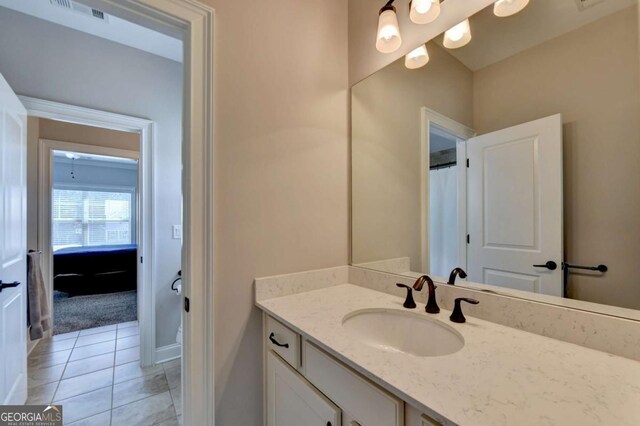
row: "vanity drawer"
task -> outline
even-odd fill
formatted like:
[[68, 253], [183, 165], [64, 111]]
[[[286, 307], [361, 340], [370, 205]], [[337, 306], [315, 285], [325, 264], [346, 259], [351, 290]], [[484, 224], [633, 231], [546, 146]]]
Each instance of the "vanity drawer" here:
[[404, 426], [404, 403], [400, 400], [366, 379], [307, 341], [304, 341], [303, 346], [305, 364], [304, 369], [305, 375], [310, 382], [341, 408], [345, 412], [351, 414], [358, 424], [369, 426]]
[[267, 348], [268, 348], [279, 354], [286, 362], [296, 369], [300, 368], [300, 336], [296, 333], [287, 327], [271, 317], [267, 316], [266, 319], [266, 333], [265, 340]]

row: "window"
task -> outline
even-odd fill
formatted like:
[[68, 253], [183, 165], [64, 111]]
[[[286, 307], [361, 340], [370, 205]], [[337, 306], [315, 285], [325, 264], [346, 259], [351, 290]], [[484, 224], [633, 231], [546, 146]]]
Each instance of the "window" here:
[[53, 250], [71, 246], [90, 246], [128, 244], [135, 243], [134, 222], [134, 192], [121, 190], [115, 191], [54, 188], [53, 193], [52, 219], [53, 223]]

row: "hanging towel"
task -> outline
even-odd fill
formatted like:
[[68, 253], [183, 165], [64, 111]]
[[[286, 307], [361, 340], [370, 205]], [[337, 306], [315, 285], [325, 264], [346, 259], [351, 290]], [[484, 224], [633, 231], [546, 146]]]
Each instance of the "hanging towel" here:
[[28, 255], [28, 274], [27, 278], [28, 286], [28, 296], [30, 328], [30, 336], [31, 340], [36, 340], [42, 338], [45, 331], [51, 329], [51, 319], [48, 294], [44, 282], [41, 266], [41, 252], [30, 252]]

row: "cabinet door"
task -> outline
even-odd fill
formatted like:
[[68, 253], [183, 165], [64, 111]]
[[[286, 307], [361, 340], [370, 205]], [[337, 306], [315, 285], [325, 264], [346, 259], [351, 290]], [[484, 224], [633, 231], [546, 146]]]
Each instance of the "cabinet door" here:
[[341, 426], [341, 410], [317, 390], [302, 376], [290, 367], [271, 351], [267, 352], [267, 426]]

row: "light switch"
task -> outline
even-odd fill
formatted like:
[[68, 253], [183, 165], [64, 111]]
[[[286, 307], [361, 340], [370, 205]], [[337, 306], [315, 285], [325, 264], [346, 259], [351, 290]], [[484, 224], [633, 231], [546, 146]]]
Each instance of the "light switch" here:
[[173, 225], [172, 228], [172, 235], [173, 239], [182, 239], [182, 225]]

